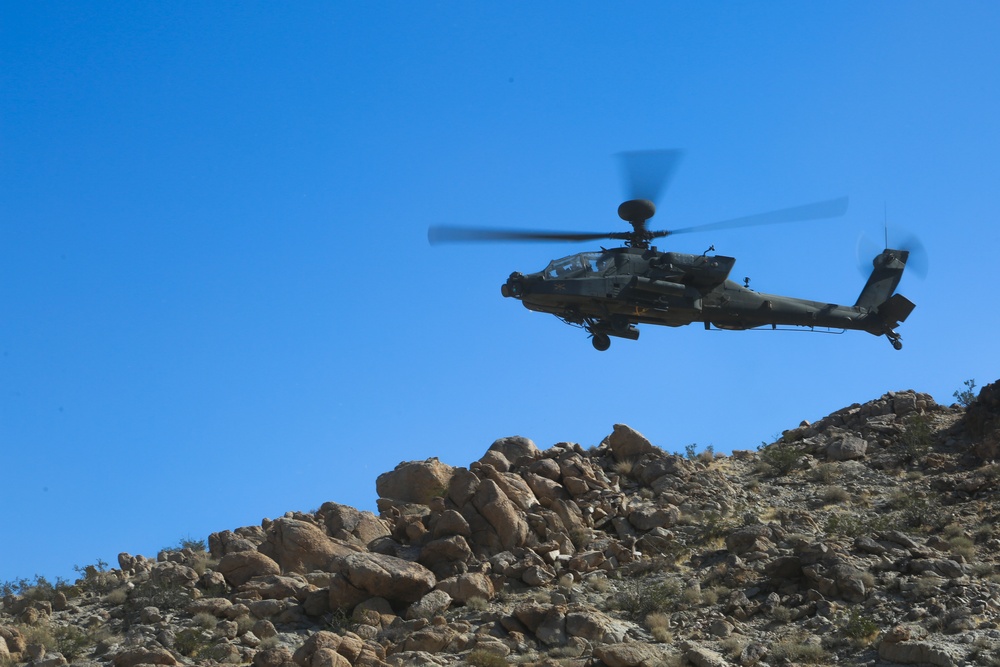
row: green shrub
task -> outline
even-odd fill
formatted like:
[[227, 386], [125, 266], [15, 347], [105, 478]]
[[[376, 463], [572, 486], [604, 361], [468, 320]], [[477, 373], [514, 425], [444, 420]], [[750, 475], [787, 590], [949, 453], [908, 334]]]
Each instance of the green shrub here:
[[782, 442], [777, 442], [770, 445], [762, 445], [759, 450], [760, 454], [760, 459], [772, 472], [776, 476], [782, 476], [786, 475], [793, 470], [803, 453], [799, 448], [791, 444]]
[[859, 643], [867, 643], [873, 641], [878, 634], [880, 629], [878, 624], [863, 614], [860, 609], [856, 607], [851, 609], [847, 616], [843, 621], [840, 628], [844, 635], [853, 641]]
[[636, 619], [642, 619], [653, 612], [664, 612], [674, 609], [678, 603], [682, 585], [677, 580], [668, 580], [653, 584], [644, 579], [631, 579], [623, 582], [614, 600], [615, 606]]
[[928, 419], [922, 415], [915, 415], [907, 420], [900, 441], [904, 455], [909, 461], [915, 461], [925, 457], [931, 448], [933, 440], [933, 433]]
[[965, 389], [954, 391], [953, 395], [958, 403], [963, 407], [967, 408], [975, 401], [976, 395], [974, 391], [976, 384], [974, 379], [969, 379], [964, 382]]

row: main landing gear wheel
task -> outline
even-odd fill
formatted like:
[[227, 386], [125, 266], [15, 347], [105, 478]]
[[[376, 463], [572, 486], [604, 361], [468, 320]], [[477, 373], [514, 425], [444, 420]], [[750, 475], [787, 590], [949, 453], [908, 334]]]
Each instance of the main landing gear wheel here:
[[592, 333], [592, 344], [595, 349], [599, 351], [605, 351], [609, 349], [611, 343], [610, 338], [606, 333]]

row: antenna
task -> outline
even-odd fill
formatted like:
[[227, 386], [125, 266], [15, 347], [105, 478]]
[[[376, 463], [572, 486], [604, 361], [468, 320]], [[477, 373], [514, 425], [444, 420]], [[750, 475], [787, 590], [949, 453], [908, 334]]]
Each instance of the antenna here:
[[888, 238], [887, 215], [887, 205], [884, 201], [884, 234], [885, 248], [883, 249], [888, 249]]

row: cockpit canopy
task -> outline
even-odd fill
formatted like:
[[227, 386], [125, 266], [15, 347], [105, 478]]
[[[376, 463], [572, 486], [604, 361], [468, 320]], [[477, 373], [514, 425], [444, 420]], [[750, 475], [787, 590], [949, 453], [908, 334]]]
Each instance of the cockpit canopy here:
[[543, 272], [544, 277], [550, 279], [561, 279], [582, 277], [592, 274], [602, 274], [609, 266], [614, 264], [613, 256], [609, 253], [593, 252], [585, 252], [572, 255], [550, 262]]

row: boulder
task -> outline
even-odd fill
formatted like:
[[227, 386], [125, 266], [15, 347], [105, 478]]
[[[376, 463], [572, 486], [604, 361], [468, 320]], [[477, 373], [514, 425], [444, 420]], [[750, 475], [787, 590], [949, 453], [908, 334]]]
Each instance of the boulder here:
[[177, 659], [166, 648], [155, 648], [133, 647], [124, 650], [114, 656], [113, 663], [116, 667], [135, 667], [138, 665], [174, 665], [178, 664]]
[[627, 425], [621, 424], [614, 424], [612, 433], [605, 439], [616, 461], [634, 460], [657, 449], [644, 436]]
[[535, 459], [540, 456], [540, 452], [532, 440], [521, 436], [509, 436], [497, 440], [490, 446], [488, 451], [492, 451], [499, 452], [508, 461], [512, 464], [517, 464], [521, 458]]
[[429, 541], [421, 550], [417, 561], [431, 570], [437, 575], [443, 578], [467, 570], [465, 564], [472, 556], [472, 550], [464, 537], [456, 535]]
[[450, 607], [453, 600], [449, 594], [440, 589], [436, 589], [429, 592], [407, 609], [405, 617], [408, 621], [422, 618], [429, 619], [435, 616], [442, 614]]
[[826, 446], [826, 455], [829, 460], [836, 461], [843, 461], [860, 459], [864, 457], [867, 451], [867, 441], [853, 434], [847, 434], [839, 438], [835, 439]]
[[289, 665], [295, 665], [292, 661], [292, 653], [288, 648], [281, 646], [259, 650], [254, 654], [252, 662], [253, 667], [285, 667]]
[[641, 531], [649, 531], [655, 528], [668, 528], [676, 525], [680, 518], [680, 509], [672, 505], [665, 506], [653, 506], [639, 507], [630, 512], [628, 516], [629, 522], [637, 529]]
[[455, 470], [453, 467], [442, 463], [435, 457], [424, 461], [402, 462], [392, 471], [379, 475], [376, 480], [376, 490], [380, 497], [401, 502], [414, 503], [428, 505], [433, 499], [448, 495], [450, 483]]
[[696, 645], [692, 642], [685, 642], [682, 646], [685, 660], [696, 667], [728, 667], [730, 663], [725, 660], [722, 655], [708, 648]]
[[319, 648], [312, 656], [309, 663], [309, 667], [351, 667], [351, 663], [349, 659], [332, 649], [328, 648]]
[[566, 631], [570, 636], [579, 637], [596, 644], [615, 644], [625, 641], [630, 625], [624, 622], [610, 617], [594, 609], [579, 609], [571, 611], [566, 614]]
[[494, 480], [483, 480], [472, 499], [472, 504], [481, 516], [485, 518], [496, 533], [503, 549], [508, 550], [524, 545], [529, 533], [529, 529], [523, 515], [501, 490]]
[[360, 551], [358, 547], [330, 537], [319, 527], [309, 522], [288, 518], [278, 518], [268, 528], [266, 541], [258, 548], [259, 552], [269, 557], [280, 565], [282, 572], [308, 573], [316, 570], [329, 571], [330, 565], [334, 558]]
[[881, 659], [892, 663], [926, 665], [933, 665], [937, 667], [954, 667], [956, 663], [955, 659], [944, 649], [926, 641], [902, 641], [898, 642], [883, 640], [879, 645], [878, 654]]
[[390, 530], [382, 521], [371, 512], [358, 510], [349, 506], [331, 502], [327, 502], [320, 507], [319, 514], [323, 517], [326, 528], [330, 536], [348, 542], [355, 542], [366, 545], [376, 539], [390, 535]]
[[595, 646], [593, 655], [608, 667], [647, 667], [651, 665], [666, 664], [671, 652], [662, 644], [653, 644], [640, 641]]
[[[259, 545], [261, 540], [254, 540], [244, 536], [236, 534], [232, 531], [226, 530], [210, 534], [208, 539], [209, 549], [212, 556], [216, 558], [220, 558], [228, 554], [243, 551], [255, 551]], [[121, 563], [121, 557], [119, 559]]]
[[224, 576], [226, 581], [230, 586], [239, 587], [254, 577], [264, 575], [275, 575], [280, 574], [280, 566], [271, 558], [257, 551], [241, 551], [228, 554], [222, 557], [216, 570]]
[[293, 661], [302, 667], [311, 667], [312, 659], [317, 652], [322, 649], [332, 650], [335, 653], [340, 646], [343, 639], [339, 634], [325, 630], [321, 630], [313, 634], [297, 649], [292, 657]]
[[[351, 587], [372, 597], [379, 596], [391, 601], [412, 603], [418, 600], [435, 587], [436, 581], [434, 574], [424, 566], [392, 556], [372, 553], [356, 553], [336, 558], [335, 568]], [[331, 595], [334, 589], [331, 583]]]
[[471, 530], [468, 521], [457, 511], [452, 509], [448, 509], [435, 516], [432, 520], [432, 538], [435, 539], [452, 536], [461, 536], [467, 538], [471, 537]]
[[451, 577], [438, 582], [436, 588], [445, 592], [458, 604], [464, 604], [473, 598], [491, 599], [495, 593], [493, 584], [489, 577], [484, 574], [478, 573], [467, 573]]
[[523, 511], [527, 511], [539, 504], [538, 500], [530, 487], [521, 476], [513, 473], [500, 472], [490, 466], [482, 466], [482, 473], [486, 478], [495, 482], [511, 502]]

